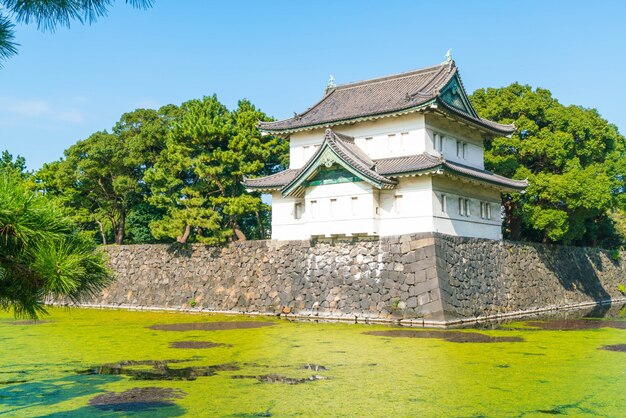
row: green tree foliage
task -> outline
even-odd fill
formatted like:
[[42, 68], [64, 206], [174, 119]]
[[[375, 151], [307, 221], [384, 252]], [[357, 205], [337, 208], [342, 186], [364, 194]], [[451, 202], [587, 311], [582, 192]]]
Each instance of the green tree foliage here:
[[241, 101], [235, 111], [230, 112], [214, 97], [186, 102], [180, 107], [169, 105], [158, 110], [140, 109], [124, 114], [110, 132], [98, 132], [66, 150], [64, 159], [44, 166], [36, 175], [41, 189], [60, 203], [83, 229], [92, 232], [104, 244], [113, 241], [118, 244], [125, 242], [143, 243], [177, 239], [185, 242], [189, 239], [214, 243], [227, 241], [232, 238], [266, 238], [269, 225], [269, 207], [262, 203], [258, 195], [247, 194], [240, 183], [244, 176], [270, 174], [281, 168], [289, 154], [286, 142], [270, 136], [261, 136], [256, 126], [259, 120], [268, 120], [266, 116], [247, 101]]
[[123, 241], [125, 230], [125, 221], [128, 209], [139, 192], [139, 187], [132, 168], [123, 164], [126, 156], [124, 144], [118, 136], [104, 132], [97, 132], [85, 140], [79, 142], [65, 151], [65, 159], [53, 165], [45, 165], [42, 171], [42, 178], [47, 171], [54, 171], [51, 176], [47, 176], [46, 190], [55, 191], [65, 205], [76, 209], [76, 219], [86, 226], [92, 223], [97, 224], [104, 243], [106, 243], [106, 229], [110, 228], [113, 232], [115, 242], [119, 244]]
[[619, 240], [608, 212], [623, 198], [626, 167], [626, 140], [614, 126], [602, 118], [595, 109], [561, 105], [547, 89], [536, 89], [516, 83], [504, 88], [479, 89], [470, 98], [481, 117], [504, 123], [514, 123], [518, 130], [509, 138], [500, 137], [485, 141], [485, 166], [499, 174], [517, 179], [528, 178], [530, 185], [525, 194], [505, 196], [504, 204], [507, 215], [506, 232], [510, 238], [583, 245], [616, 245]]
[[30, 190], [22, 177], [13, 170], [0, 169], [0, 309], [13, 311], [16, 316], [36, 317], [45, 311], [43, 302], [47, 296], [66, 297], [75, 300], [99, 290], [107, 283], [109, 276], [102, 253], [96, 251], [95, 244], [79, 232], [75, 225], [46, 197]]
[[167, 215], [162, 220], [153, 222], [151, 226], [153, 235], [158, 238], [170, 237], [184, 243], [191, 239], [208, 243], [218, 243], [233, 239], [264, 238], [268, 235], [265, 228], [268, 210], [257, 194], [247, 194], [240, 183], [244, 176], [270, 174], [282, 168], [287, 150], [287, 143], [274, 137], [261, 135], [256, 126], [259, 120], [267, 120], [267, 116], [245, 100], [240, 101], [236, 110], [231, 112], [214, 96], [186, 102], [181, 106], [182, 114], [179, 123], [175, 124], [167, 139], [166, 146], [153, 168], [146, 173], [145, 180], [152, 190], [151, 203], [167, 211]]
[[148, 203], [138, 203], [140, 204], [134, 205], [127, 219], [127, 241], [133, 243], [154, 243], [162, 241], [153, 237], [150, 228], [150, 224], [163, 218], [166, 213], [164, 209], [155, 207], [155, 206]]
[[[86, 230], [96, 232], [100, 235], [101, 242], [105, 244], [112, 238], [117, 245], [123, 243], [126, 236], [127, 217], [131, 215], [135, 237], [146, 236], [137, 232], [137, 228], [142, 228], [141, 222], [145, 223], [160, 218], [160, 211], [155, 208], [146, 207], [146, 201], [149, 190], [143, 181], [143, 175], [153, 164], [165, 145], [165, 138], [178, 112], [178, 107], [169, 105], [157, 110], [140, 109], [124, 114], [114, 128], [112, 133], [98, 132], [70, 147], [65, 153], [65, 158], [60, 161], [45, 165], [36, 175], [47, 193], [58, 198], [62, 205], [70, 209], [75, 220]], [[132, 213], [135, 206], [143, 215], [135, 217]], [[151, 219], [145, 219], [149, 215], [153, 215]]]
[[[40, 30], [53, 32], [57, 26], [70, 27], [71, 22], [87, 23], [91, 24], [101, 17], [105, 16], [113, 0], [0, 0], [0, 63], [17, 53], [17, 44], [14, 39], [15, 27], [15, 22], [27, 24], [35, 23]], [[150, 8], [153, 0], [125, 0], [135, 8]]]
[[27, 171], [26, 166], [25, 158], [19, 155], [13, 159], [13, 155], [6, 150], [1, 153], [0, 159], [0, 170], [5, 171], [9, 171], [14, 173], [24, 178], [29, 177], [31, 173]]

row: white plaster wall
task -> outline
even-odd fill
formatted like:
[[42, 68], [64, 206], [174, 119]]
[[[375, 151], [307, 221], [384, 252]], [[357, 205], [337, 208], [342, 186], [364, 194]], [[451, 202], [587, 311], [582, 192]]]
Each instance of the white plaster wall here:
[[[384, 236], [433, 231], [432, 193], [431, 177], [427, 176], [414, 177], [399, 178], [399, 183], [394, 190], [380, 190], [380, 208], [379, 212], [380, 222], [380, 235]], [[399, 194], [402, 198], [396, 198]]]
[[[272, 239], [307, 239], [313, 236], [328, 236], [362, 234], [386, 236], [418, 232], [434, 231], [453, 235], [501, 239], [501, 229], [500, 192], [494, 189], [441, 176], [403, 177], [395, 189], [378, 191], [364, 182], [331, 184], [308, 188], [304, 199], [284, 198], [277, 192], [273, 194]], [[484, 170], [484, 154], [482, 133], [436, 114], [415, 113], [398, 117], [383, 118], [375, 121], [332, 127], [338, 132], [355, 137], [355, 143], [373, 159], [425, 153], [438, 154], [434, 142], [435, 132], [443, 136], [443, 154], [446, 159], [479, 168]], [[290, 138], [290, 168], [301, 168], [323, 142], [324, 129], [293, 133]], [[470, 199], [470, 215], [466, 217], [458, 213], [458, 197]], [[480, 202], [488, 202], [491, 206], [491, 219], [480, 219]], [[301, 220], [294, 219], [294, 206], [295, 202], [303, 202], [305, 209]], [[457, 157], [457, 140], [467, 144], [466, 157]], [[441, 212], [441, 194], [448, 196], [448, 213]], [[315, 214], [311, 209], [311, 201], [315, 201]], [[354, 209], [353, 196], [358, 204], [358, 209]], [[334, 208], [331, 212], [331, 199], [335, 199]], [[403, 196], [398, 201], [397, 195]]]
[[307, 224], [305, 230], [308, 236], [332, 236], [343, 235], [348, 236], [360, 234], [371, 235], [378, 235], [378, 221], [375, 215], [375, 201], [371, 186], [365, 182], [348, 182], [344, 183], [322, 185], [308, 188], [305, 194], [306, 208], [305, 216]]
[[295, 202], [304, 203], [304, 199], [289, 197], [284, 198], [279, 191], [272, 192], [272, 231], [271, 238], [278, 240], [288, 240], [309, 239], [309, 236], [302, 232], [306, 224], [305, 213], [300, 220], [295, 219]]
[[[436, 176], [433, 180], [432, 196], [434, 221], [434, 231], [452, 235], [493, 239], [502, 239], [501, 224], [502, 226], [500, 192], [492, 188], [477, 185], [448, 177]], [[459, 198], [470, 199], [470, 209], [469, 216], [462, 216], [459, 211]], [[481, 202], [489, 203], [491, 208], [491, 219], [481, 219], [480, 206]], [[442, 206], [442, 195], [447, 195], [447, 211], [443, 213]]]
[[[307, 188], [304, 198], [282, 197], [279, 191], [272, 194], [272, 238], [277, 240], [308, 239], [314, 236], [326, 236], [379, 235], [375, 196], [370, 185], [364, 182], [348, 182], [344, 183], [322, 185]], [[301, 219], [295, 219], [295, 203], [303, 203], [304, 210]]]
[[[304, 198], [283, 198], [278, 191], [272, 194], [272, 238], [277, 240], [308, 239], [314, 236], [348, 236], [357, 235], [384, 236], [433, 231], [453, 235], [501, 240], [501, 200], [499, 190], [439, 175], [400, 178], [398, 186], [390, 190], [376, 190], [364, 182], [356, 182], [322, 185], [308, 188]], [[459, 214], [458, 198], [468, 199], [470, 203], [469, 217]], [[480, 202], [490, 203], [491, 209], [491, 219], [481, 219]], [[295, 219], [295, 202], [303, 203], [304, 211], [301, 219]], [[447, 195], [447, 212], [442, 211], [442, 194]], [[334, 206], [331, 211], [331, 199], [335, 199]], [[316, 202], [312, 210], [312, 201]]]
[[[373, 121], [349, 125], [339, 125], [331, 128], [337, 132], [351, 136], [355, 138], [355, 143], [373, 159], [419, 154], [426, 152], [426, 132], [423, 114], [416, 113], [395, 117], [384, 118]], [[323, 141], [325, 129], [319, 129], [311, 131], [299, 132], [290, 135], [290, 168], [301, 168], [314, 153], [316, 149]]]
[[[435, 133], [440, 134], [443, 138], [443, 148], [442, 152], [445, 159], [466, 165], [479, 168], [484, 170], [484, 148], [482, 136], [478, 131], [433, 114], [427, 114], [425, 117], [425, 130], [427, 151], [437, 154], [434, 143]], [[467, 144], [467, 151], [464, 158], [457, 155], [457, 141]]]

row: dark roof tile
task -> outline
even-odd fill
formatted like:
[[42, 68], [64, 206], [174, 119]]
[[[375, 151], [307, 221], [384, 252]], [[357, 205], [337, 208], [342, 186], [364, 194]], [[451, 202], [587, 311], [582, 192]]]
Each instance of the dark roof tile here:
[[253, 189], [279, 189], [288, 183], [293, 180], [300, 170], [296, 169], [288, 169], [269, 176], [256, 178], [244, 178], [243, 183], [245, 187]]
[[472, 108], [468, 114], [445, 104], [439, 96], [440, 90], [447, 85], [458, 73], [456, 65], [452, 61], [446, 63], [418, 70], [339, 86], [329, 89], [320, 101], [304, 112], [289, 119], [273, 122], [259, 122], [259, 129], [272, 132], [290, 132], [304, 128], [321, 127], [368, 117], [377, 117], [424, 106], [434, 101], [444, 104], [442, 108], [462, 117], [473, 123], [501, 134], [508, 134], [514, 131], [513, 125], [504, 125], [478, 118]]
[[331, 148], [343, 161], [363, 176], [374, 183], [386, 187], [391, 187], [398, 182], [393, 177], [441, 170], [458, 176], [462, 176], [497, 185], [509, 189], [522, 190], [528, 186], [528, 182], [524, 180], [513, 180], [488, 171], [454, 162], [426, 153], [421, 154], [372, 160], [353, 142], [355, 138], [326, 129], [323, 143], [313, 156], [299, 169], [289, 169], [266, 177], [244, 180], [244, 185], [249, 188], [270, 190], [291, 188], [303, 179], [299, 178], [319, 159], [326, 146]]

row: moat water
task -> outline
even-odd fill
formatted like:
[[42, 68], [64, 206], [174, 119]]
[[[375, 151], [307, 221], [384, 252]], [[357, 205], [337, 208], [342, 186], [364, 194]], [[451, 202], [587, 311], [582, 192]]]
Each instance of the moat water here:
[[501, 324], [490, 329], [430, 330], [359, 324], [294, 322], [272, 317], [246, 317], [174, 313], [52, 308], [42, 321], [17, 321], [8, 314], [0, 313], [0, 416], [30, 417], [141, 416], [149, 417], [202, 416], [250, 417], [267, 416], [382, 416], [458, 417], [626, 416], [626, 321], [624, 309], [613, 309], [612, 317], [541, 320]]

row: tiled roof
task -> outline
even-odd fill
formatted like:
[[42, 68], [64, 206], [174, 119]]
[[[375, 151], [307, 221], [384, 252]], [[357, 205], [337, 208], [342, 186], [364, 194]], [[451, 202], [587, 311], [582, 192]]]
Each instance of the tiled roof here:
[[473, 178], [519, 190], [525, 189], [528, 185], [528, 180], [516, 180], [498, 175], [486, 170], [482, 170], [464, 165], [448, 161], [444, 161], [444, 168], [456, 174]]
[[409, 156], [388, 158], [376, 160], [376, 171], [381, 174], [390, 177], [433, 170], [440, 170], [463, 176], [468, 177], [513, 189], [522, 190], [528, 186], [527, 180], [514, 180], [493, 173], [488, 171], [445, 160], [426, 153], [422, 154]]
[[370, 117], [376, 117], [414, 109], [418, 109], [431, 103], [444, 104], [443, 109], [496, 133], [508, 134], [514, 131], [514, 126], [500, 124], [479, 118], [471, 108], [467, 113], [446, 104], [439, 95], [440, 91], [459, 73], [453, 61], [446, 63], [414, 71], [338, 86], [327, 90], [323, 98], [308, 110], [289, 119], [273, 122], [259, 122], [259, 129], [271, 132], [290, 132], [306, 128], [330, 126]]
[[447, 110], [447, 111], [460, 116], [465, 119], [471, 122], [477, 123], [490, 128], [494, 130], [503, 134], [512, 134], [515, 130], [515, 124], [502, 124], [486, 119], [478, 117], [474, 117], [451, 106], [442, 100], [437, 100], [437, 103]]
[[427, 153], [422, 154], [373, 160], [368, 157], [354, 142], [353, 138], [327, 129], [323, 144], [301, 169], [289, 169], [270, 176], [254, 179], [244, 179], [244, 185], [250, 189], [284, 190], [293, 187], [304, 179], [300, 178], [313, 166], [325, 149], [325, 145], [331, 148], [342, 160], [363, 177], [382, 187], [391, 187], [398, 182], [394, 178], [399, 176], [437, 171], [447, 172], [453, 175], [472, 178], [476, 180], [493, 184], [509, 189], [522, 190], [528, 186], [528, 181], [515, 180], [500, 176], [488, 171], [445, 160]]
[[[375, 171], [375, 162], [368, 157], [354, 142], [353, 138], [346, 135], [336, 133], [329, 129], [326, 129], [325, 140], [332, 149], [348, 164], [364, 176], [382, 184], [396, 184], [395, 181], [384, 176]], [[315, 160], [311, 157], [311, 161]]]
[[257, 178], [249, 179], [244, 177], [243, 183], [245, 187], [252, 189], [281, 189], [285, 185], [291, 181], [301, 171], [297, 169], [287, 169], [285, 170], [269, 176]]
[[293, 190], [301, 192], [303, 182], [309, 174], [310, 171], [319, 160], [326, 149], [330, 148], [336, 156], [356, 172], [359, 176], [380, 188], [387, 187], [393, 187], [397, 182], [380, 174], [375, 171], [375, 162], [368, 157], [354, 142], [354, 138], [346, 135], [336, 133], [327, 128], [323, 142], [316, 152], [299, 171], [290, 182], [286, 183], [283, 189], [283, 194], [291, 194]]
[[394, 174], [400, 174], [409, 172], [425, 170], [439, 166], [442, 162], [441, 160], [427, 153], [422, 154], [399, 157], [380, 159], [376, 161], [376, 169], [378, 173], [388, 176]]

